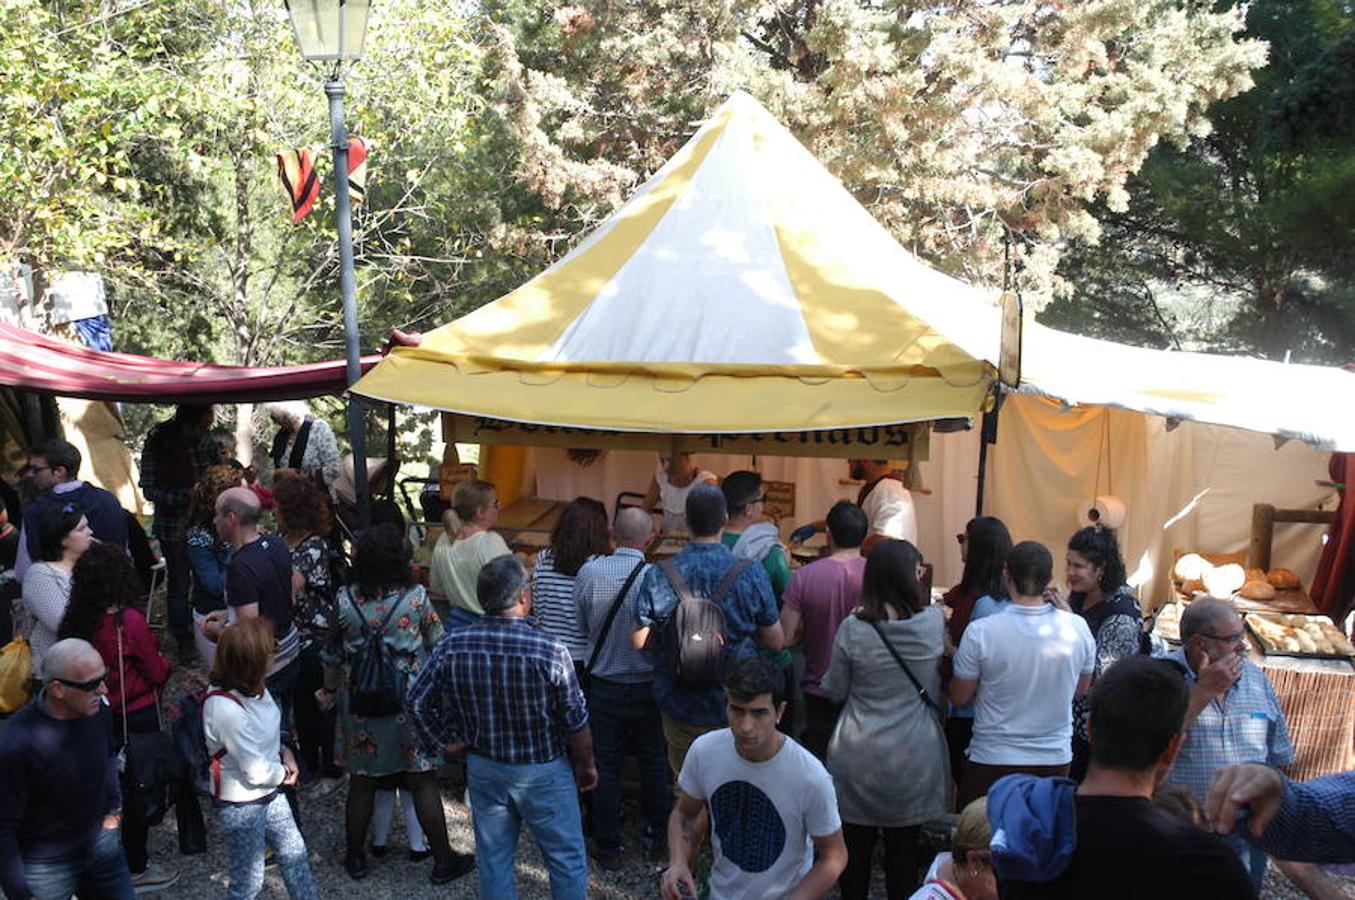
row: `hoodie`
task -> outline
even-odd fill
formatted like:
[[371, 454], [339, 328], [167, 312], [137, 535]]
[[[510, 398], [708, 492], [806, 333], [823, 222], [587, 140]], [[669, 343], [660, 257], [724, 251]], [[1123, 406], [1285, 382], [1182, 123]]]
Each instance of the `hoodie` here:
[[988, 791], [988, 815], [992, 833], [990, 845], [994, 868], [1000, 879], [1039, 882], [1053, 881], [1066, 871], [1076, 848], [1075, 781], [1062, 777], [1043, 778], [1030, 775], [1018, 774], [1000, 778]]

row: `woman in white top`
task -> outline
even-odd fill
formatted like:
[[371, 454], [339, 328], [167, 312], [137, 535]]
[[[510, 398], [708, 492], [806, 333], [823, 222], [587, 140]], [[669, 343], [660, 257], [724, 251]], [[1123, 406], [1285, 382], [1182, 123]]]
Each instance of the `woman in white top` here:
[[659, 508], [662, 514], [662, 533], [687, 532], [685, 513], [686, 498], [692, 487], [700, 483], [718, 484], [718, 479], [713, 473], [699, 469], [691, 453], [682, 452], [667, 456], [660, 456], [656, 470], [647, 492], [644, 508], [648, 510]]
[[484, 614], [476, 595], [476, 584], [480, 570], [487, 561], [511, 553], [504, 539], [492, 530], [498, 519], [500, 504], [495, 495], [495, 485], [479, 480], [467, 480], [457, 484], [453, 492], [451, 508], [443, 516], [444, 532], [436, 543], [431, 557], [429, 587], [432, 594], [444, 598], [451, 607], [445, 624], [448, 630], [474, 623]]
[[87, 518], [72, 503], [60, 506], [52, 505], [41, 511], [36, 521], [37, 559], [25, 572], [22, 585], [22, 606], [28, 622], [26, 631], [31, 645], [32, 667], [34, 678], [38, 676], [45, 653], [53, 644], [69, 603], [72, 573], [76, 562], [90, 546], [93, 539]]
[[210, 679], [212, 688], [203, 704], [203, 727], [207, 754], [221, 759], [213, 764], [212, 783], [214, 804], [228, 854], [228, 899], [251, 900], [263, 889], [265, 843], [271, 846], [291, 900], [312, 900], [318, 896], [308, 862], [306, 847], [281, 787], [295, 785], [300, 771], [292, 751], [281, 744], [279, 710], [264, 684], [275, 644], [271, 622], [262, 617], [240, 620], [224, 629], [218, 641]]
[[998, 900], [998, 891], [989, 848], [991, 831], [987, 816], [986, 796], [973, 801], [960, 812], [951, 841], [951, 850], [937, 855], [928, 871], [923, 885], [911, 896], [909, 900]]
[[538, 554], [531, 576], [532, 610], [542, 629], [566, 645], [577, 669], [586, 664], [589, 652], [588, 637], [579, 620], [578, 609], [573, 596], [575, 579], [581, 566], [590, 559], [609, 553], [611, 548], [606, 510], [602, 503], [592, 498], [578, 497], [567, 506], [552, 531], [550, 545]]

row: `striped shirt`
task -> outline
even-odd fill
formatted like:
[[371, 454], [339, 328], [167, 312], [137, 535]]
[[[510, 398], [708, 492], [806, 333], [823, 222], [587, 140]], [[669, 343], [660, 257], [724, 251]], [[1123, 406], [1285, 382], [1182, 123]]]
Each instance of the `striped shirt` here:
[[576, 607], [573, 598], [575, 578], [555, 570], [552, 550], [548, 547], [539, 552], [531, 577], [532, 612], [543, 630], [566, 645], [573, 660], [578, 663], [586, 663], [588, 656], [588, 639], [580, 625]]
[[[1284, 715], [1275, 692], [1264, 672], [1250, 661], [1244, 661], [1242, 673], [1238, 680], [1223, 696], [1210, 701], [1191, 725], [1168, 779], [1173, 784], [1186, 787], [1203, 805], [1214, 773], [1224, 766], [1247, 763], [1256, 763], [1278, 768], [1292, 764], [1295, 758]], [[1194, 688], [1196, 677], [1186, 660], [1184, 651], [1179, 650], [1167, 657], [1185, 668], [1187, 684]]]
[[435, 648], [410, 689], [405, 704], [424, 750], [439, 759], [445, 746], [464, 739], [475, 754], [505, 764], [538, 764], [552, 761], [565, 753], [567, 736], [588, 726], [588, 711], [567, 649], [526, 617], [490, 615], [475, 624], [450, 632]]
[[644, 578], [645, 556], [640, 550], [620, 546], [614, 554], [594, 558], [582, 566], [575, 581], [573, 600], [588, 636], [587, 654], [584, 661], [590, 658], [599, 635], [619, 592], [638, 563], [643, 569], [634, 580], [614, 620], [591, 673], [595, 677], [627, 684], [647, 683], [653, 678], [653, 662], [645, 652], [634, 649], [631, 642], [632, 634], [639, 627], [636, 612], [640, 585]]

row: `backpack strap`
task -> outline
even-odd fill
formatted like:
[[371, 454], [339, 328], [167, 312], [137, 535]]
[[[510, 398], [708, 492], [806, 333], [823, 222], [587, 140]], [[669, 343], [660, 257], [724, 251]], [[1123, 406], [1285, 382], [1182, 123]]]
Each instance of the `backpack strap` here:
[[718, 604], [733, 586], [744, 571], [754, 564], [755, 560], [744, 558], [737, 561], [726, 573], [708, 600]]
[[678, 597], [679, 603], [695, 598], [685, 579], [669, 557], [658, 561], [659, 567], [669, 582], [672, 588]]
[[358, 619], [362, 632], [367, 635], [384, 635], [386, 627], [403, 603], [405, 595], [398, 596], [395, 601], [382, 620], [378, 629], [373, 629], [364, 613], [357, 603], [355, 591], [350, 591], [346, 595]]
[[[213, 799], [220, 799], [221, 785], [222, 759], [228, 752], [224, 746], [213, 753], [210, 757], [211, 776], [213, 789]], [[212, 689], [203, 697], [202, 708], [205, 714], [206, 702], [213, 697], [222, 697], [227, 698], [243, 709], [245, 704], [231, 692], [219, 689]]]

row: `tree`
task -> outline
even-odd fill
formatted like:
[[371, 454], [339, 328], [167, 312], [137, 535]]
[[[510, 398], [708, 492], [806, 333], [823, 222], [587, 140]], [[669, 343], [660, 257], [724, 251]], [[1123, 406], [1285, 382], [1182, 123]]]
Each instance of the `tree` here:
[[651, 173], [734, 88], [746, 87], [767, 104], [896, 236], [924, 257], [979, 284], [1000, 283], [1005, 236], [1014, 235], [1019, 282], [1032, 306], [1042, 306], [1064, 287], [1056, 269], [1064, 243], [1097, 239], [1096, 201], [1119, 211], [1127, 204], [1126, 181], [1163, 138], [1181, 143], [1208, 130], [1205, 107], [1250, 87], [1250, 72], [1265, 60], [1261, 43], [1235, 37], [1243, 22], [1238, 11], [1212, 11], [1206, 4], [1125, 0], [1082, 2], [859, 3], [854, 0], [793, 0], [781, 3], [705, 0], [628, 4], [600, 0], [559, 8], [518, 0], [486, 7], [494, 43], [486, 57], [492, 123], [511, 152], [517, 192], [505, 192], [504, 207], [517, 211], [539, 203], [528, 222], [506, 216], [503, 243], [548, 261], [569, 247], [569, 240], [605, 216], [637, 181]]
[[1078, 252], [1070, 262], [1070, 279], [1079, 287], [1073, 298], [1048, 310], [1051, 324], [1069, 324], [1080, 319], [1114, 327], [1110, 309], [1151, 311], [1146, 329], [1131, 324], [1141, 342], [1157, 343], [1165, 337], [1190, 346], [1262, 353], [1278, 359], [1291, 352], [1308, 361], [1348, 362], [1355, 353], [1355, 262], [1348, 251], [1355, 236], [1355, 213], [1347, 201], [1355, 190], [1355, 120], [1349, 102], [1355, 98], [1355, 8], [1338, 0], [1258, 0], [1247, 7], [1247, 33], [1271, 46], [1271, 64], [1257, 74], [1254, 90], [1216, 105], [1209, 113], [1215, 129], [1184, 147], [1164, 146], [1154, 152], [1130, 187], [1134, 199], [1127, 210], [1104, 214], [1106, 237], [1101, 247]]

